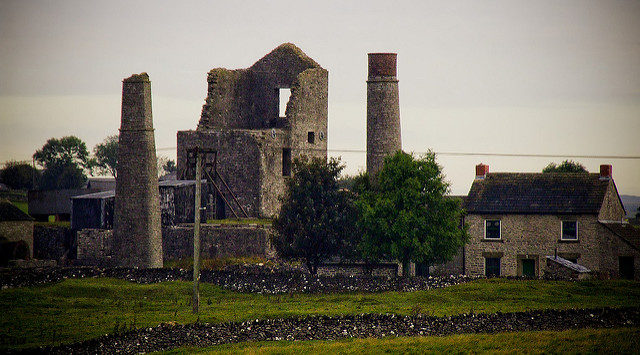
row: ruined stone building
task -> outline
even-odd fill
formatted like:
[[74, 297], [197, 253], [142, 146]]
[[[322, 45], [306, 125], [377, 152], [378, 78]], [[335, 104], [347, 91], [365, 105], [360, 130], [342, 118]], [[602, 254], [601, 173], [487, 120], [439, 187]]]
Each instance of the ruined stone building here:
[[[328, 72], [294, 45], [287, 43], [281, 45], [246, 69], [213, 68], [207, 75], [208, 91], [197, 130], [179, 131], [177, 135], [177, 155], [178, 179], [195, 179], [195, 151], [205, 153], [203, 178], [212, 186], [207, 208], [210, 217], [220, 218], [239, 217], [270, 217], [276, 214], [279, 208], [279, 198], [284, 192], [285, 180], [291, 173], [292, 160], [300, 156], [327, 158], [328, 82]], [[283, 97], [290, 89], [290, 96], [285, 109], [280, 107]]]

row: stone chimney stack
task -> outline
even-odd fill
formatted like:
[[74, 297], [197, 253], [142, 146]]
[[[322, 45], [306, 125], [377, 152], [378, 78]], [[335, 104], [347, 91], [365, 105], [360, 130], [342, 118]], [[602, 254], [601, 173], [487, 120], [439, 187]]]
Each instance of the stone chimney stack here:
[[126, 267], [154, 268], [163, 266], [163, 261], [158, 179], [151, 99], [151, 85], [147, 73], [142, 73], [123, 80], [121, 125], [120, 129], [114, 213], [114, 261], [116, 265]]
[[604, 164], [600, 165], [600, 179], [604, 180], [608, 180], [612, 178], [612, 165], [609, 165]]
[[375, 177], [382, 167], [385, 156], [393, 154], [397, 151], [402, 149], [401, 140], [401, 134], [398, 81], [396, 75], [397, 53], [368, 53], [367, 107], [367, 172], [371, 177]]
[[485, 178], [487, 173], [489, 173], [489, 166], [481, 163], [481, 164], [476, 165], [476, 175], [475, 179], [483, 179]]

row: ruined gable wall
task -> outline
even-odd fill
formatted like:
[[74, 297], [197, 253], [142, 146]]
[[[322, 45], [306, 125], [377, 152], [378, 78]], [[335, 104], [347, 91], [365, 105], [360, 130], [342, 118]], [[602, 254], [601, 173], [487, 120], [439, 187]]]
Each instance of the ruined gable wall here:
[[[287, 116], [290, 126], [291, 142], [292, 154], [293, 158], [303, 155], [310, 157], [317, 157], [326, 159], [328, 118], [328, 72], [320, 68], [315, 69], [309, 69], [300, 74], [292, 87], [291, 98], [287, 107]], [[313, 131], [315, 138], [314, 143], [308, 143], [308, 133]]]

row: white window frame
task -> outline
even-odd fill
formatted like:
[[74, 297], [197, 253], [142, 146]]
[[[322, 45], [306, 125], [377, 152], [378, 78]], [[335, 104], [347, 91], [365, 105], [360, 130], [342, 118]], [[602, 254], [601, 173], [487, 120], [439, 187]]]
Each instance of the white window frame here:
[[[484, 219], [484, 226], [483, 231], [484, 235], [484, 239], [489, 240], [501, 240], [502, 238], [502, 233], [501, 228], [502, 226], [501, 219]], [[497, 238], [487, 238], [487, 229], [486, 231], [487, 225], [487, 221], [498, 221], [499, 223], [499, 237]]]
[[[567, 221], [562, 220], [561, 223], [560, 236], [560, 240], [565, 241], [578, 241], [579, 239], [579, 222], [577, 221], [565, 220]], [[576, 237], [574, 238], [564, 238], [564, 232], [563, 234], [564, 228], [564, 223], [566, 222], [571, 222], [576, 224]]]

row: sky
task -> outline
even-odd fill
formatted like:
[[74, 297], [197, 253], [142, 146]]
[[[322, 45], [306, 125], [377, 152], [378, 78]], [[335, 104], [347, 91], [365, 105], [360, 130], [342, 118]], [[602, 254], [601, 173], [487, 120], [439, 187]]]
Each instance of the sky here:
[[[619, 193], [640, 195], [640, 159], [623, 159], [619, 157], [640, 157], [640, 1], [623, 0], [387, 1], [84, 1], [0, 1], [0, 163], [12, 160], [27, 160], [50, 138], [76, 134], [92, 148], [108, 135], [117, 134], [119, 128], [122, 79], [145, 70], [151, 77], [157, 154], [176, 159], [176, 131], [196, 128], [206, 93], [206, 72], [215, 67], [246, 68], [283, 42], [292, 42], [329, 71], [329, 127], [327, 136], [330, 156], [341, 156], [349, 175], [365, 170], [367, 52], [397, 52], [403, 150], [417, 153], [434, 150], [455, 195], [468, 193], [478, 163], [488, 164], [492, 172], [539, 172], [551, 161], [558, 163], [567, 158], [581, 162], [589, 171], [598, 172], [600, 164], [611, 164]], [[554, 155], [559, 157], [454, 155], [448, 153]]]

